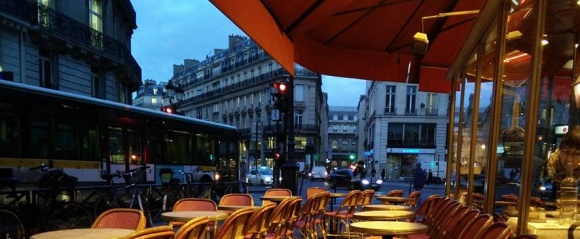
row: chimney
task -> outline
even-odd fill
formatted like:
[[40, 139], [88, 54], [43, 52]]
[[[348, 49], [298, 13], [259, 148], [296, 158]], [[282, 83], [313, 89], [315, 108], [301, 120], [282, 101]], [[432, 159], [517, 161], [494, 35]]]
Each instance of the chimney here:
[[173, 75], [177, 75], [179, 73], [183, 72], [184, 68], [184, 66], [182, 65], [178, 65], [174, 64], [173, 67]]
[[184, 59], [184, 68], [183, 70], [187, 69], [197, 64], [199, 64], [199, 61], [194, 59]]

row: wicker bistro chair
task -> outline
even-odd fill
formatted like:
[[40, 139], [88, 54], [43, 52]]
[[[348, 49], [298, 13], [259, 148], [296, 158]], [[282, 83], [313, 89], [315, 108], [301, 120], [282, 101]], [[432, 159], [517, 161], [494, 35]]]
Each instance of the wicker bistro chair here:
[[315, 221], [319, 211], [319, 203], [322, 194], [317, 194], [307, 199], [300, 209], [298, 213], [297, 218], [292, 228], [300, 231], [302, 238], [315, 238], [314, 220]]
[[360, 208], [360, 211], [364, 211], [365, 209], [363, 208], [367, 205], [371, 204], [375, 191], [371, 189], [367, 189], [367, 190], [362, 191], [361, 195], [360, 195], [357, 203]]
[[264, 205], [261, 207], [251, 215], [246, 226], [244, 228], [244, 232], [245, 238], [252, 239], [259, 239], [265, 237], [268, 231], [270, 224], [270, 220], [273, 212], [278, 204], [273, 203], [269, 203]]
[[175, 235], [174, 231], [172, 226], [166, 225], [168, 226], [160, 226], [143, 229], [137, 231], [123, 238], [124, 239], [173, 239]]
[[419, 201], [420, 195], [421, 197], [421, 191], [413, 191], [408, 195], [408, 199], [409, 198], [413, 199], [411, 201], [407, 201], [402, 204], [405, 205], [412, 207], [410, 208], [415, 208], [417, 205]]
[[436, 239], [441, 238], [455, 228], [459, 221], [470, 209], [468, 206], [460, 204], [456, 209], [451, 212], [444, 222], [441, 223], [433, 229], [430, 238], [434, 238]]
[[281, 236], [284, 238], [294, 238], [294, 229], [300, 215], [300, 214], [302, 199], [298, 198], [290, 202], [289, 207], [285, 216], [285, 222], [282, 230], [281, 231]]
[[404, 191], [402, 190], [394, 189], [396, 190], [392, 190], [388, 192], [385, 196], [392, 197], [403, 197], [404, 193]]
[[465, 227], [481, 213], [478, 209], [472, 208], [462, 215], [458, 220], [455, 226], [456, 227], [451, 227], [449, 231], [445, 231], [441, 237], [443, 239], [452, 239], [459, 238], [459, 236]]
[[[326, 206], [330, 200], [330, 193], [328, 192], [321, 192], [315, 196], [319, 197], [318, 202], [318, 207], [317, 211], [314, 216], [313, 223], [312, 227], [315, 234], [316, 238], [318, 238], [317, 230], [319, 230], [324, 238], [322, 239], [326, 239], [326, 226], [324, 223], [324, 214], [326, 211]], [[372, 195], [371, 198], [372, 200]]]
[[290, 205], [292, 201], [297, 200], [302, 200], [299, 198], [287, 198], [280, 202], [275, 208], [270, 218], [270, 224], [267, 233], [265, 237], [269, 239], [277, 239], [282, 237], [282, 230], [286, 230], [285, 223], [287, 214], [290, 209]]
[[254, 212], [254, 208], [247, 208], [243, 209], [240, 209], [232, 213], [228, 218], [218, 230], [214, 239], [239, 239], [244, 237], [244, 229], [250, 217]]
[[136, 230], [140, 230], [146, 228], [146, 219], [143, 212], [139, 210], [135, 209], [123, 208], [117, 208], [113, 209], [110, 209], [100, 214], [94, 222], [90, 228], [114, 228]]
[[427, 215], [432, 209], [435, 204], [436, 203], [443, 199], [438, 195], [432, 195], [425, 199], [424, 201], [417, 209], [415, 212], [414, 216], [410, 219], [410, 221], [415, 222], [423, 222], [423, 221]]
[[508, 226], [507, 223], [503, 222], [496, 222], [492, 224], [474, 239], [506, 239], [510, 238], [511, 235], [511, 231]]
[[208, 225], [212, 222], [207, 216], [203, 217], [199, 217], [191, 220], [185, 224], [176, 232], [175, 237], [174, 239], [191, 239], [206, 238], [207, 236], [207, 229]]
[[317, 187], [311, 187], [307, 189], [306, 193], [306, 197], [307, 199], [315, 195], [316, 194], [323, 192], [327, 192], [329, 191], [325, 188]]
[[333, 226], [328, 223], [337, 224], [333, 228], [337, 229], [336, 233], [331, 230], [328, 231], [327, 235], [334, 236], [342, 236], [338, 232], [341, 230], [336, 226], [340, 223], [345, 225], [345, 233], [347, 237], [351, 237], [350, 229], [349, 225], [352, 220], [354, 212], [356, 211], [358, 199], [361, 194], [361, 190], [351, 190], [345, 197], [343, 201], [336, 211], [332, 212], [324, 212], [324, 225]]
[[[292, 192], [288, 189], [282, 188], [274, 188], [267, 190], [264, 194], [264, 196], [292, 196]], [[263, 200], [262, 204], [264, 205], [272, 202], [268, 200]]]
[[[207, 199], [199, 198], [185, 198], [179, 200], [174, 204], [173, 211], [217, 211], [217, 206], [215, 202], [211, 200]], [[172, 221], [168, 223], [173, 226], [181, 226], [186, 223], [176, 221]], [[213, 226], [215, 222], [211, 221], [208, 226]]]
[[493, 222], [493, 217], [489, 214], [480, 214], [470, 221], [462, 231], [458, 238], [479, 238], [479, 237]]

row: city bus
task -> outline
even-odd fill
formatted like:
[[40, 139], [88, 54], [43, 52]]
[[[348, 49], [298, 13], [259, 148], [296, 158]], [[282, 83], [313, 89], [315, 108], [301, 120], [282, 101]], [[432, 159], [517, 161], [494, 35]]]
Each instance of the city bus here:
[[18, 178], [20, 182], [35, 182], [41, 173], [28, 170], [43, 164], [62, 169], [67, 174], [78, 178], [79, 183], [96, 183], [105, 181], [99, 176], [106, 172], [125, 171], [144, 166], [150, 167], [142, 178], [145, 183], [160, 183], [162, 178], [159, 174], [160, 170], [174, 172], [173, 177], [185, 181], [188, 174], [195, 180], [208, 182], [221, 176], [222, 180], [236, 181], [238, 164], [238, 135], [235, 127], [164, 112], [156, 111], [106, 100], [18, 83], [0, 79], [0, 168], [5, 172], [11, 169], [10, 175], [2, 175]]

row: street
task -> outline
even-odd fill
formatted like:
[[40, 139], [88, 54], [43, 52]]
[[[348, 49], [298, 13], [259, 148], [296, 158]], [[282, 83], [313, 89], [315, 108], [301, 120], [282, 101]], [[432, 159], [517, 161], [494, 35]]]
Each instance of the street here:
[[[387, 181], [382, 184], [380, 189], [374, 194], [385, 194], [391, 190], [396, 189], [400, 189], [404, 191], [406, 197], [410, 192], [414, 191], [410, 185], [410, 181]], [[423, 188], [421, 197], [419, 201], [422, 202], [426, 198], [431, 195], [436, 194], [443, 196], [445, 192], [444, 184], [432, 184], [430, 185], [425, 185], [425, 188]], [[301, 196], [305, 197], [307, 188], [312, 187], [320, 187], [327, 188], [324, 182], [318, 181], [311, 182], [311, 181], [307, 179], [303, 180], [300, 178], [297, 185]], [[256, 205], [261, 205], [260, 197], [263, 195], [265, 191], [271, 188], [270, 186], [249, 186], [249, 192], [254, 198]], [[346, 192], [351, 191], [344, 188], [339, 188], [337, 189], [329, 189], [329, 191], [334, 192]], [[343, 199], [338, 198], [336, 202], [337, 205], [341, 203]], [[380, 203], [376, 198], [372, 203]]]

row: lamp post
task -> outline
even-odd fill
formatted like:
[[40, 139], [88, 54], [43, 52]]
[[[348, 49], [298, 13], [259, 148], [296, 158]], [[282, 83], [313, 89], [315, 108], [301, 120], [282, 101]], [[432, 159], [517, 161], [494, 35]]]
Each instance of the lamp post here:
[[255, 151], [254, 156], [255, 168], [258, 169], [258, 160], [259, 156], [258, 143], [258, 135], [259, 131], [258, 129], [259, 125], [259, 121], [260, 121], [258, 117], [256, 119], [255, 137]]

